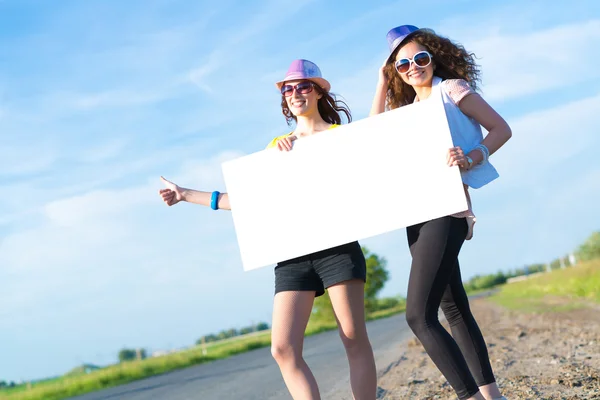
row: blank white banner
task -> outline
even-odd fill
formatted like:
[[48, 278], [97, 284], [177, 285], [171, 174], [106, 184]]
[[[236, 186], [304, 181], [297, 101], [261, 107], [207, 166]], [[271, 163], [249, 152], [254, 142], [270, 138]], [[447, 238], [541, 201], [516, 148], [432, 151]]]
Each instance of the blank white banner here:
[[281, 152], [276, 149], [268, 149], [226, 162], [222, 166], [244, 270], [251, 270], [346, 243], [380, 234], [443, 216], [466, 210], [467, 204], [458, 167], [448, 167], [446, 159], [448, 149], [453, 146], [442, 100], [433, 95], [430, 99], [348, 124], [295, 141], [292, 152]]

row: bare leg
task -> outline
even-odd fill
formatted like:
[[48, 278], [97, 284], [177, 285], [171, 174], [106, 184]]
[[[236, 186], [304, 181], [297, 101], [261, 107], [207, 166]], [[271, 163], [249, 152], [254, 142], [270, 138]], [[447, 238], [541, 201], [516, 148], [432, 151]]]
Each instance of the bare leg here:
[[481, 393], [482, 392], [476, 392], [478, 393], [466, 400], [486, 400]]
[[271, 350], [274, 358], [278, 364], [285, 383], [291, 395], [294, 400], [321, 400], [316, 380], [302, 356], [304, 337], [306, 328], [314, 302], [315, 291], [284, 291], [276, 294], [274, 300], [273, 317], [271, 335]]
[[496, 383], [496, 382], [482, 386], [479, 387], [480, 392], [482, 393], [486, 400], [491, 400], [502, 399], [502, 395]]
[[365, 321], [364, 296], [364, 282], [360, 280], [349, 280], [332, 286], [327, 289], [332, 303], [339, 329], [340, 336], [345, 347], [349, 363], [352, 392], [355, 400], [376, 400], [377, 382], [376, 369], [373, 352], [368, 336]]

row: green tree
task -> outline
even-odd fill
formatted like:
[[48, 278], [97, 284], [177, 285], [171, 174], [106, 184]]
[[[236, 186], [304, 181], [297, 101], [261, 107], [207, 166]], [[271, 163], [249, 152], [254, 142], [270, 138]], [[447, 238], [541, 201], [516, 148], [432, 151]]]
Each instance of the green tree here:
[[[372, 311], [378, 309], [377, 296], [389, 278], [389, 273], [387, 269], [387, 260], [383, 257], [371, 252], [363, 245], [362, 250], [365, 257], [367, 270], [367, 278], [364, 291], [365, 301], [365, 307], [368, 311]], [[324, 295], [316, 298], [313, 309], [312, 314], [316, 319], [323, 320], [336, 320], [327, 290]]]
[[210, 334], [206, 336], [205, 339], [206, 342], [213, 342], [218, 340], [218, 339], [217, 335], [214, 334]]
[[239, 335], [238, 330], [234, 328], [230, 328], [230, 329], [226, 331], [227, 337], [229, 338], [234, 337]]
[[531, 273], [544, 272], [546, 268], [544, 264], [541, 264], [537, 263], [539, 264], [533, 264], [528, 266], [528, 273], [531, 274]]
[[219, 339], [217, 337], [215, 334], [210, 334], [200, 337], [196, 342], [197, 346], [198, 345], [203, 343], [203, 338], [205, 343], [213, 342]]
[[552, 270], [556, 270], [561, 268], [560, 264], [560, 260], [557, 258], [550, 263], [550, 267]]
[[240, 329], [239, 334], [242, 335], [248, 334], [254, 331], [254, 327], [245, 327]]
[[326, 290], [323, 295], [316, 298], [313, 307], [312, 314], [315, 319], [320, 320], [332, 321], [335, 320], [335, 316], [332, 307], [328, 292]]
[[367, 270], [367, 281], [365, 287], [365, 308], [370, 311], [377, 307], [377, 296], [389, 278], [389, 273], [387, 269], [387, 260], [383, 257], [381, 257], [374, 253], [370, 252], [367, 248], [363, 246], [362, 250], [366, 260]]
[[130, 361], [135, 360], [136, 356], [136, 354], [135, 350], [131, 349], [123, 349], [119, 351], [118, 357], [120, 362]]
[[262, 331], [267, 330], [269, 329], [269, 325], [265, 322], [259, 322], [256, 327], [256, 331]]
[[576, 252], [576, 255], [579, 260], [584, 261], [600, 258], [600, 231], [596, 231], [580, 246]]
[[145, 349], [122, 349], [118, 354], [119, 361], [121, 362], [132, 361], [138, 359], [144, 359], [148, 356]]

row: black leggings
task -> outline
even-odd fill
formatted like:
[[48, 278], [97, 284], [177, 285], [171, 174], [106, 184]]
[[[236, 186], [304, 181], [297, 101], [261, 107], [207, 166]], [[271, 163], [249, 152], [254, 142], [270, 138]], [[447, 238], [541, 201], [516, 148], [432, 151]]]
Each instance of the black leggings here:
[[[447, 216], [406, 228], [411, 254], [413, 258], [408, 286], [406, 318], [411, 329], [423, 345], [429, 356], [453, 388], [460, 399], [466, 399], [476, 394], [478, 387], [495, 382], [484, 339], [470, 309], [467, 296], [462, 283], [458, 261], [458, 255], [468, 229], [466, 219]], [[443, 328], [438, 319], [438, 310], [440, 305], [451, 328], [452, 336]]]

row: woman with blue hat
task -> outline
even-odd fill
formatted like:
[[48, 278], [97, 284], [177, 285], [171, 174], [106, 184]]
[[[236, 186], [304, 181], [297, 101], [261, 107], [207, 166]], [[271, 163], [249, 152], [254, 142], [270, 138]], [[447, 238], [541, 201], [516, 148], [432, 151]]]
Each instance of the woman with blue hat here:
[[[304, 336], [315, 298], [324, 294], [327, 289], [338, 323], [340, 336], [345, 347], [350, 367], [350, 380], [352, 393], [355, 400], [375, 400], [377, 388], [376, 369], [373, 352], [366, 330], [364, 302], [364, 288], [366, 280], [366, 260], [357, 241], [278, 263], [275, 269], [275, 290], [271, 336], [273, 356], [278, 364], [288, 390], [294, 399], [316, 400], [321, 398], [316, 380], [302, 356]], [[294, 141], [337, 127], [342, 123], [342, 114], [349, 122], [352, 118], [349, 109], [330, 92], [330, 83], [323, 78], [317, 65], [307, 60], [300, 59], [292, 62], [284, 78], [275, 84], [281, 94], [281, 109], [289, 125], [294, 120], [295, 130], [273, 139], [266, 147], [288, 152], [292, 149]], [[183, 188], [161, 177], [165, 187], [158, 192], [168, 207], [182, 201], [208, 206], [215, 210], [222, 209], [231, 210], [227, 193], [206, 192]]]
[[[433, 361], [451, 385], [460, 399], [495, 400], [505, 399], [499, 391], [490, 363], [485, 341], [471, 312], [461, 278], [458, 256], [463, 242], [472, 235], [473, 216], [467, 187], [479, 188], [498, 178], [498, 173], [488, 159], [512, 136], [510, 128], [503, 118], [476, 92], [479, 70], [472, 55], [460, 45], [429, 30], [410, 25], [403, 25], [390, 30], [387, 35], [390, 54], [381, 68], [371, 111], [371, 115], [433, 98], [441, 98], [444, 104], [454, 146], [449, 150], [447, 161], [450, 166], [459, 165], [469, 205], [469, 211], [444, 217], [407, 227], [407, 236], [412, 257], [412, 262], [407, 293], [407, 322]], [[440, 305], [452, 330], [452, 336], [443, 328], [438, 319], [438, 310]], [[481, 125], [489, 132], [484, 138], [481, 129]], [[413, 149], [420, 152], [428, 149]]]

